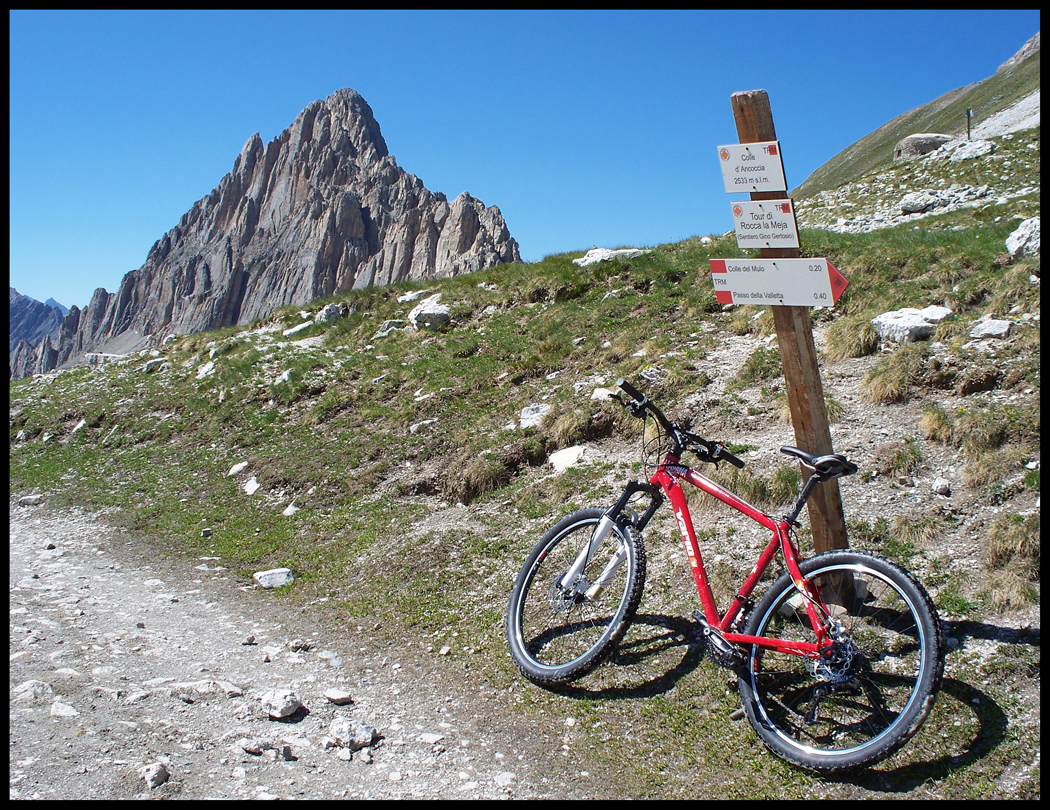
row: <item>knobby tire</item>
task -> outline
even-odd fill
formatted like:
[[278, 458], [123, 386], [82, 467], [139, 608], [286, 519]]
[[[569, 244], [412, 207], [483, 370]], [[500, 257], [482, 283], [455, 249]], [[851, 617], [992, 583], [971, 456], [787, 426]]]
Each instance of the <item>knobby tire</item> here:
[[571, 594], [558, 584], [583, 546], [588, 543], [604, 512], [600, 507], [575, 511], [561, 520], [546, 533], [531, 551], [517, 577], [508, 606], [506, 624], [508, 648], [515, 663], [525, 677], [541, 685], [558, 684], [578, 679], [598, 666], [612, 651], [627, 631], [641, 601], [646, 571], [646, 555], [641, 536], [631, 525], [618, 523], [595, 552], [582, 575], [588, 584], [595, 582], [619, 544], [626, 544], [627, 556], [610, 584], [595, 599], [587, 599], [580, 593]]
[[[849, 642], [839, 644], [837, 657], [816, 666], [803, 658], [753, 647], [738, 682], [747, 717], [765, 744], [785, 760], [811, 770], [830, 772], [874, 764], [898, 750], [912, 737], [930, 713], [944, 673], [943, 632], [934, 604], [922, 586], [900, 566], [874, 554], [852, 551], [833, 551], [808, 559], [800, 565], [803, 575], [817, 586], [830, 614], [838, 620]], [[788, 640], [812, 640], [813, 634], [801, 595], [787, 573], [771, 586], [752, 612], [746, 634]]]

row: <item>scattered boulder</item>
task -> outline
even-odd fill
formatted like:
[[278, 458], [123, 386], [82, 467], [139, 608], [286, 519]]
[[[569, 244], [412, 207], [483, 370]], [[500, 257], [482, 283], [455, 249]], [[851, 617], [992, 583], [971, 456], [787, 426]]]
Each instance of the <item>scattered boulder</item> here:
[[627, 258], [634, 258], [650, 251], [647, 250], [635, 249], [620, 249], [614, 250], [594, 247], [583, 256], [572, 261], [579, 266], [584, 267], [593, 264], [614, 259]]
[[431, 291], [429, 290], [420, 290], [406, 293], [398, 297], [398, 303], [406, 303], [418, 300], [421, 297]]
[[149, 789], [154, 789], [168, 781], [170, 775], [164, 764], [156, 762], [139, 769], [138, 773], [145, 781]]
[[296, 326], [282, 331], [282, 335], [286, 337], [292, 336], [304, 330], [313, 325], [314, 321], [306, 321]]
[[237, 741], [236, 745], [247, 753], [256, 756], [262, 755], [263, 751], [271, 749], [273, 745], [271, 741], [263, 739], [242, 737]]
[[336, 688], [330, 688], [324, 692], [324, 697], [334, 704], [339, 706], [346, 705], [353, 703], [352, 696], [346, 691]]
[[447, 305], [439, 304], [441, 293], [437, 293], [420, 302], [408, 315], [408, 321], [417, 329], [425, 328], [437, 329], [451, 322], [451, 314], [450, 309]]
[[1040, 256], [1040, 217], [1036, 216], [1022, 222], [1015, 231], [1010, 234], [1006, 241], [1006, 246], [1012, 259], [1017, 259], [1025, 255]]
[[931, 305], [921, 310], [914, 308], [905, 308], [881, 314], [870, 321], [882, 339], [897, 342], [914, 342], [932, 337], [938, 323], [953, 313], [948, 307]]
[[292, 715], [301, 708], [302, 702], [292, 690], [271, 690], [262, 695], [261, 700], [262, 707], [272, 719], [283, 719]]
[[902, 214], [923, 213], [941, 205], [942, 201], [939, 196], [929, 191], [924, 190], [906, 194], [900, 201], [899, 206]]
[[254, 580], [263, 588], [270, 588], [279, 587], [294, 581], [294, 577], [290, 569], [286, 568], [277, 568], [264, 571], [256, 572], [253, 575]]
[[53, 692], [52, 687], [45, 682], [38, 680], [28, 680], [17, 686], [14, 691], [16, 700], [34, 703], [41, 703], [51, 699]]
[[342, 717], [336, 717], [330, 726], [329, 733], [340, 745], [351, 750], [358, 750], [372, 745], [379, 737], [378, 731], [374, 727], [370, 726], [359, 720]]
[[528, 405], [522, 409], [520, 416], [520, 427], [523, 428], [539, 426], [543, 419], [550, 410], [551, 406], [547, 404]]
[[38, 494], [36, 495], [31, 495], [23, 496], [19, 499], [18, 504], [20, 506], [36, 506], [43, 502], [44, 496]]
[[961, 141], [952, 151], [949, 159], [953, 162], [958, 162], [991, 154], [995, 151], [995, 143], [985, 140], [979, 140], [975, 141]]
[[402, 329], [406, 326], [406, 322], [401, 320], [386, 320], [372, 338], [374, 340], [387, 336], [394, 331]]
[[548, 460], [552, 467], [558, 472], [562, 472], [576, 464], [582, 457], [584, 450], [584, 446], [578, 445], [557, 451], [549, 456]]
[[969, 332], [969, 336], [976, 339], [991, 338], [1004, 339], [1009, 336], [1012, 325], [1010, 321], [990, 318], [979, 321]]
[[340, 306], [337, 304], [328, 304], [321, 309], [314, 318], [313, 322], [316, 324], [325, 323], [331, 323], [337, 321], [342, 315]]
[[57, 701], [52, 704], [50, 711], [50, 715], [53, 717], [75, 717], [79, 715], [79, 712], [73, 707], [67, 704]]
[[931, 490], [936, 494], [947, 497], [951, 495], [950, 482], [946, 479], [942, 477], [937, 477], [931, 486]]

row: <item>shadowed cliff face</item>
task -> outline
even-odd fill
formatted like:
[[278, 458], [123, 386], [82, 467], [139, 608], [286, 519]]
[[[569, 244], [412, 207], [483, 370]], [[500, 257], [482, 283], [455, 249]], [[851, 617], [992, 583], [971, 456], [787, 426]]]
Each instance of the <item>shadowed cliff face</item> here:
[[[291, 126], [265, 146], [257, 133], [248, 140], [230, 171], [207, 197], [200, 200], [153, 246], [143, 266], [127, 274], [115, 294], [99, 288], [84, 311], [73, 307], [63, 320], [52, 352], [56, 366], [76, 361], [87, 351], [128, 351], [158, 342], [171, 333], [184, 334], [250, 322], [288, 304], [302, 304], [358, 287], [471, 272], [521, 258], [497, 206], [488, 207], [465, 192], [450, 203], [443, 194], [429, 192], [418, 178], [398, 167], [365, 100], [353, 90], [344, 89], [306, 107]], [[14, 376], [49, 370], [55, 366], [38, 352], [27, 352]]]

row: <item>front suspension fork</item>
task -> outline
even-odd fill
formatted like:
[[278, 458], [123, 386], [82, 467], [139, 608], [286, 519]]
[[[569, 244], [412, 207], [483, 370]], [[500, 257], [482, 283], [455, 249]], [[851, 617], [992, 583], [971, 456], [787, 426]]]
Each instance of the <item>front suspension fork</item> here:
[[[630, 481], [618, 501], [603, 514], [587, 545], [583, 547], [572, 565], [559, 581], [559, 585], [566, 590], [573, 588], [587, 566], [596, 549], [601, 545], [617, 523], [621, 522], [621, 517], [630, 498], [638, 492], [645, 492], [651, 496], [650, 506], [641, 518], [631, 524], [640, 532], [652, 517], [663, 501], [663, 494], [653, 485]], [[587, 599], [595, 599], [607, 585], [627, 556], [627, 550], [625, 544], [619, 542], [617, 550], [612, 556], [597, 579], [589, 586], [586, 592]]]

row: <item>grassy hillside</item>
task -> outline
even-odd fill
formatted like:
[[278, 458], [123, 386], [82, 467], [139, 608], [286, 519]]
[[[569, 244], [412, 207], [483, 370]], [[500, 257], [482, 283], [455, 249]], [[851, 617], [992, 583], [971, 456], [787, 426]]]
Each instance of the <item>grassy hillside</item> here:
[[1017, 66], [977, 83], [947, 93], [933, 101], [902, 114], [845, 149], [815, 171], [799, 186], [790, 193], [794, 199], [810, 197], [824, 190], [831, 190], [855, 180], [865, 173], [885, 167], [893, 163], [893, 148], [903, 138], [914, 133], [929, 132], [952, 134], [965, 134], [967, 107], [973, 110], [972, 124], [976, 125], [1040, 88], [1040, 53], [1036, 52]]
[[[690, 614], [699, 604], [672, 517], [666, 509], [646, 531], [649, 575], [638, 618], [611, 662], [577, 684], [547, 691], [521, 680], [504, 647], [503, 612], [517, 569], [539, 536], [562, 515], [578, 507], [611, 503], [628, 479], [641, 477], [639, 425], [612, 403], [591, 400], [592, 390], [626, 376], [692, 430], [723, 441], [749, 465], [744, 471], [701, 469], [760, 508], [776, 514], [799, 489], [799, 471], [777, 449], [793, 442], [770, 308], [721, 306], [715, 300], [708, 260], [741, 255], [732, 236], [659, 245], [637, 258], [579, 268], [572, 253], [449, 279], [354, 291], [336, 299], [350, 315], [285, 336], [327, 302], [282, 310], [265, 323], [184, 337], [119, 361], [9, 383], [9, 498], [40, 492], [50, 506], [73, 505], [100, 511], [152, 554], [165, 554], [234, 588], [262, 569], [287, 565], [297, 578], [273, 599], [315, 613], [349, 636], [355, 627], [409, 655], [432, 656], [456, 678], [483, 682], [514, 697], [514, 711], [540, 717], [558, 740], [572, 716], [573, 754], [608, 794], [633, 797], [862, 798], [1039, 798], [1040, 404], [1040, 258], [1006, 256], [1004, 242], [1020, 221], [1041, 212], [1037, 190], [865, 234], [802, 229], [803, 255], [827, 257], [851, 282], [834, 309], [811, 312], [835, 448], [858, 463], [861, 473], [841, 480], [850, 545], [892, 557], [920, 577], [937, 604], [949, 638], [945, 684], [930, 719], [902, 752], [870, 771], [826, 781], [794, 769], [764, 751], [749, 725], [728, 719], [740, 703], [728, 673], [705, 661]], [[982, 166], [938, 161], [884, 178], [896, 199], [912, 188], [945, 188], [995, 172], [1005, 189], [1029, 188], [1040, 174], [1037, 130], [1006, 140]], [[767, 538], [704, 496], [689, 504], [720, 605], [742, 581]], [[953, 309], [929, 342], [880, 345], [869, 320], [885, 311], [933, 304]], [[398, 300], [410, 292], [440, 293], [454, 320], [441, 330], [379, 332], [387, 320], [404, 320], [415, 302]], [[989, 315], [1012, 322], [1008, 339], [972, 340], [969, 330]], [[547, 461], [553, 452], [583, 445], [585, 462], [559, 473]], [[521, 410], [534, 404], [551, 406], [539, 426], [520, 428]], [[934, 495], [930, 486], [940, 476], [951, 482], [951, 496]]]
[[[355, 311], [339, 321], [285, 337], [281, 331], [303, 321], [298, 311], [285, 310], [271, 323], [179, 338], [156, 354], [10, 383], [10, 495], [44, 492], [50, 505], [74, 504], [101, 511], [162, 554], [219, 557], [235, 583], [250, 583], [253, 570], [288, 565], [297, 579], [274, 597], [324, 613], [336, 624], [364, 625], [420, 656], [449, 645], [448, 667], [519, 695], [518, 710], [548, 717], [553, 725], [576, 716], [587, 766], [628, 796], [669, 796], [697, 786], [724, 796], [723, 770], [747, 762], [749, 798], [883, 795], [1002, 796], [994, 779], [1038, 748], [1038, 728], [1019, 720], [1039, 654], [1025, 640], [977, 655], [967, 642], [952, 653], [947, 690], [920, 736], [888, 764], [848, 782], [818, 782], [763, 752], [747, 725], [726, 720], [739, 701], [721, 669], [702, 662], [686, 617], [695, 605], [671, 523], [656, 521], [648, 533], [651, 573], [639, 620], [616, 659], [583, 684], [548, 692], [521, 682], [502, 645], [502, 615], [514, 574], [533, 542], [559, 515], [582, 505], [609, 502], [628, 477], [638, 477], [637, 427], [612, 405], [591, 401], [591, 390], [624, 375], [640, 384], [672, 413], [749, 457], [747, 473], [724, 481], [763, 508], [775, 509], [798, 489], [798, 476], [773, 449], [791, 434], [782, 421], [781, 375], [767, 308], [725, 310], [714, 301], [708, 258], [739, 255], [732, 238], [657, 246], [640, 258], [579, 268], [568, 254], [435, 282], [356, 291], [340, 298]], [[847, 492], [852, 545], [893, 555], [920, 575], [959, 638], [1006, 612], [1038, 606], [1038, 517], [1027, 510], [1038, 493], [1038, 473], [1023, 466], [1039, 454], [1039, 329], [1022, 328], [990, 358], [968, 343], [967, 331], [982, 315], [1012, 311], [1014, 319], [1039, 314], [1038, 258], [1003, 266], [997, 257], [1016, 220], [975, 209], [951, 215], [952, 228], [899, 229], [855, 236], [805, 231], [805, 253], [828, 257], [851, 281], [836, 311], [814, 311], [833, 416], [851, 427], [836, 440], [863, 465]], [[911, 344], [879, 353], [866, 321], [883, 310], [947, 302], [956, 310], [936, 336], [941, 349]], [[706, 556], [719, 583], [746, 573], [757, 540], [700, 500], [694, 504]], [[965, 473], [956, 511], [909, 505], [896, 476], [933, 474], [954, 459]], [[445, 330], [375, 336], [384, 320], [402, 318], [413, 305], [397, 297], [424, 288], [452, 306], [453, 324]], [[590, 462], [556, 475], [545, 462], [553, 450], [577, 444], [596, 450]], [[885, 417], [911, 437], [896, 449], [876, 444]], [[539, 428], [515, 427], [524, 406], [552, 406]], [[618, 767], [628, 737], [646, 753], [628, 774]], [[973, 673], [984, 679], [982, 713], [970, 716]], [[964, 386], [978, 370], [992, 381], [971, 395]], [[1038, 796], [1038, 770], [1022, 780], [1024, 796]]]

